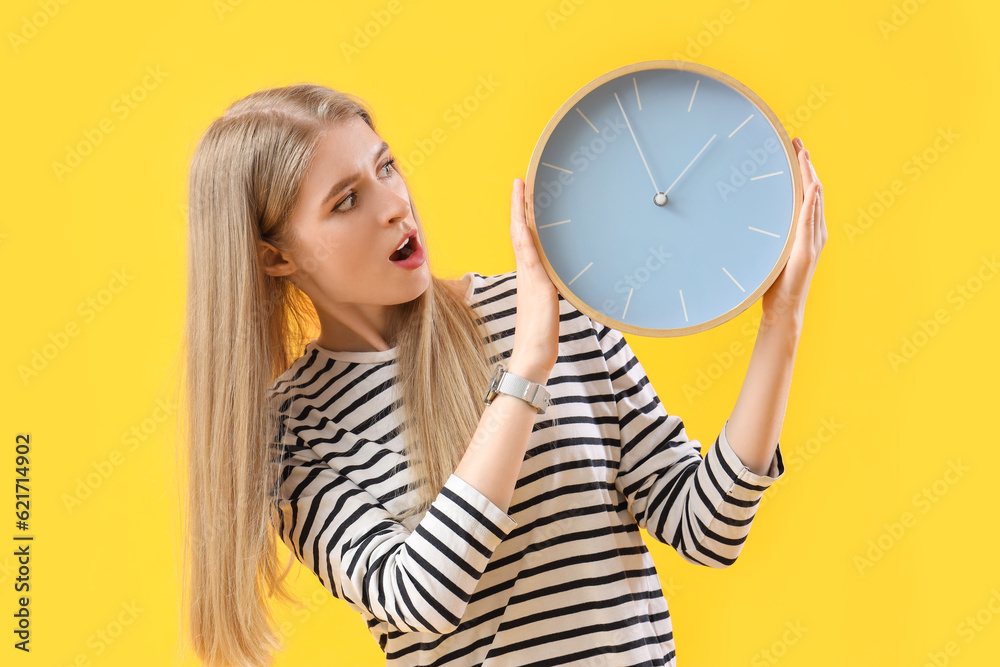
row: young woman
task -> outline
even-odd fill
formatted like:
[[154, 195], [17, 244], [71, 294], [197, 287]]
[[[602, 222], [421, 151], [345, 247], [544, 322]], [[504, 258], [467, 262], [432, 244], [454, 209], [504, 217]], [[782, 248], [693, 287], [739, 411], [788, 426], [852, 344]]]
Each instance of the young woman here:
[[[810, 280], [826, 237], [821, 186], [799, 139], [794, 141], [806, 191], [791, 257], [763, 298], [763, 314], [748, 373], [734, 410], [704, 457], [677, 415], [668, 414], [621, 333], [591, 320], [559, 295], [542, 268], [525, 221], [522, 179], [513, 179], [510, 232], [518, 270], [498, 275], [465, 274], [460, 280], [442, 280], [431, 273], [423, 229], [408, 188], [362, 100], [314, 84], [262, 90], [234, 103], [210, 125], [196, 148], [190, 175], [190, 253], [186, 339], [189, 483], [186, 604], [194, 648], [207, 665], [265, 665], [282, 645], [268, 608], [271, 595], [292, 601], [284, 580], [294, 558], [312, 570], [326, 589], [360, 613], [392, 665], [674, 665], [671, 617], [640, 527], [693, 563], [722, 568], [733, 563], [745, 542], [762, 492], [784, 472], [778, 445]], [[546, 411], [503, 392], [486, 405], [482, 398], [497, 363], [526, 382], [542, 384], [552, 397]], [[278, 538], [291, 550], [286, 568], [277, 561]]]

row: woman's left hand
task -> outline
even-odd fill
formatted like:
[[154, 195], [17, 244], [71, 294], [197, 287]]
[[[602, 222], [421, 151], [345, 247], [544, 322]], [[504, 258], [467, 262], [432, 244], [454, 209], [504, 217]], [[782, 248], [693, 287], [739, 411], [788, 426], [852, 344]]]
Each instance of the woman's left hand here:
[[800, 167], [804, 196], [791, 253], [781, 272], [762, 297], [763, 323], [785, 322], [801, 328], [809, 285], [816, 267], [820, 253], [827, 239], [827, 232], [824, 213], [823, 188], [809, 158], [808, 150], [804, 149], [801, 139], [796, 137], [793, 141]]

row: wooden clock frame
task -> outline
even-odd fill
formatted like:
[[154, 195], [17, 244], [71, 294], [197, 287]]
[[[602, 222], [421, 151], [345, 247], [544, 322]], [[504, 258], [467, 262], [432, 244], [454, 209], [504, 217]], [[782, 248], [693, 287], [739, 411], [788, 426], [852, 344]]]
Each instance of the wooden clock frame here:
[[[804, 193], [798, 161], [791, 140], [778, 118], [759, 96], [735, 78], [712, 68], [693, 62], [673, 60], [653, 60], [635, 63], [614, 69], [594, 79], [578, 90], [557, 110], [543, 130], [532, 153], [525, 181], [525, 194], [526, 220], [539, 256], [547, 273], [560, 294], [593, 320], [620, 331], [650, 337], [670, 337], [686, 335], [708, 330], [737, 316], [758, 300], [777, 278], [787, 261], [796, 235], [797, 220], [802, 203]], [[591, 307], [576, 295], [559, 277], [546, 256], [538, 235], [534, 214], [534, 187], [541, 156], [553, 131], [578, 102], [596, 88], [611, 80], [630, 74], [655, 69], [671, 69], [692, 72], [712, 78], [738, 91], [752, 102], [773, 127], [791, 167], [793, 183], [793, 206], [789, 230], [782, 252], [768, 276], [757, 288], [734, 307], [709, 321], [685, 327], [669, 329], [657, 329], [634, 326], [618, 321]]]

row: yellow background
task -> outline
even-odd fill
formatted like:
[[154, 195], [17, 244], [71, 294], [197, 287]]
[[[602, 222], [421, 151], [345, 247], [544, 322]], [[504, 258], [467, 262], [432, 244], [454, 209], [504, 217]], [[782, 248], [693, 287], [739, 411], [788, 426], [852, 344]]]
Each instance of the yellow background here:
[[[990, 2], [889, 0], [812, 3], [772, 0], [619, 3], [606, 0], [474, 3], [390, 2], [284, 3], [244, 0], [161, 3], [10, 0], [2, 6], [3, 198], [0, 250], [8, 299], [3, 348], [4, 532], [0, 572], [4, 664], [195, 665], [182, 659], [178, 591], [182, 478], [176, 476], [176, 406], [171, 405], [185, 290], [186, 172], [196, 139], [230, 102], [254, 90], [308, 80], [353, 92], [372, 104], [381, 133], [412, 170], [408, 179], [426, 225], [435, 271], [446, 278], [514, 269], [508, 232], [511, 180], [524, 174], [538, 135], [561, 103], [586, 82], [618, 66], [645, 60], [679, 58], [701, 62], [733, 76], [759, 94], [809, 150], [825, 189], [829, 238], [813, 281], [782, 438], [788, 477], [768, 491], [741, 558], [721, 572], [684, 563], [669, 546], [649, 540], [673, 615], [679, 665], [734, 665], [994, 665], [1000, 652], [1000, 576], [997, 529], [997, 327], [1000, 282], [991, 263], [1000, 245], [996, 211], [998, 11]], [[733, 407], [749, 361], [760, 303], [708, 332], [680, 339], [628, 338], [669, 411], [683, 415], [690, 436], [710, 445]], [[375, 665], [382, 655], [358, 617], [303, 570], [294, 587], [313, 609], [298, 617], [284, 610], [289, 647], [277, 665]], [[31, 434], [32, 652], [12, 649], [15, 603], [14, 440], [18, 433]], [[70, 148], [92, 148], [69, 172], [56, 173]], [[476, 106], [457, 126], [446, 115], [454, 104]], [[481, 76], [500, 85], [472, 103]], [[372, 36], [353, 54], [344, 54], [367, 24]], [[22, 374], [46, 350], [36, 374]]]

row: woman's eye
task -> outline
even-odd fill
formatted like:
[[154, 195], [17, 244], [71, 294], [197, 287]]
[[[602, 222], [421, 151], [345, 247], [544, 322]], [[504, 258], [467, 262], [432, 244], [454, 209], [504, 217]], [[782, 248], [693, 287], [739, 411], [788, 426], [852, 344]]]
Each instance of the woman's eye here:
[[350, 200], [356, 200], [356, 193], [351, 193], [335, 207], [334, 206], [333, 212], [339, 212], [343, 210], [343, 204]]
[[[357, 193], [351, 193], [333, 208], [333, 212], [341, 212], [344, 210], [348, 210], [354, 207], [353, 205], [345, 209], [343, 205], [350, 200], [352, 203], [356, 202], [357, 197]], [[391, 175], [391, 171], [395, 171], [396, 158], [390, 158], [381, 169], [388, 171], [386, 172]]]

